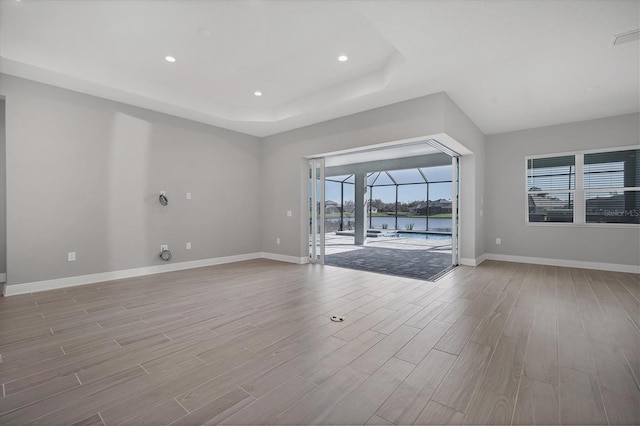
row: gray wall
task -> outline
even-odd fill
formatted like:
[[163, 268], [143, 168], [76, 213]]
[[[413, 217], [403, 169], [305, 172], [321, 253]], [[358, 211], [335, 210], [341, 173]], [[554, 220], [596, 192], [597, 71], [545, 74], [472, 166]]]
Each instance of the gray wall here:
[[[485, 253], [483, 217], [483, 202], [485, 190], [486, 144], [484, 135], [478, 128], [450, 98], [445, 97], [445, 130], [447, 135], [464, 144], [464, 147], [471, 151], [474, 155], [465, 155], [460, 158], [460, 205], [462, 213], [462, 217], [460, 221], [461, 251], [460, 256], [463, 264], [465, 260], [472, 263], [477, 262], [479, 257]], [[470, 234], [474, 234], [474, 239], [464, 238]]]
[[[638, 145], [640, 141], [640, 114], [618, 116], [488, 136], [486, 148], [487, 160], [486, 168], [485, 227], [485, 245], [487, 253], [628, 265], [640, 265], [640, 229], [584, 226], [558, 226], [548, 227], [527, 225], [525, 221], [526, 208], [525, 155], [548, 154], [619, 146]], [[497, 236], [502, 239], [501, 246], [494, 243]]]
[[[466, 116], [458, 114], [454, 103], [442, 92], [294, 130], [265, 138], [263, 142], [262, 184], [263, 200], [263, 251], [299, 258], [307, 256], [308, 248], [302, 237], [302, 233], [308, 230], [308, 200], [300, 197], [307, 189], [306, 157], [344, 150], [444, 133], [446, 122], [449, 128], [458, 130], [457, 140], [475, 153], [474, 149], [484, 154], [484, 136]], [[474, 218], [477, 210], [475, 193], [484, 172], [482, 164], [477, 163], [476, 155], [466, 155], [461, 163], [462, 173], [465, 177], [461, 189], [461, 258], [475, 258], [483, 253], [476, 251], [484, 245], [475, 241], [482, 238], [482, 228], [476, 225]], [[286, 217], [287, 210], [293, 211], [293, 217]], [[281, 241], [280, 245], [275, 244], [278, 237]]]
[[325, 176], [336, 176], [352, 174], [358, 172], [366, 173], [387, 170], [399, 170], [412, 168], [433, 167], [452, 164], [452, 159], [449, 155], [442, 153], [431, 154], [405, 158], [399, 158], [395, 159], [366, 162], [339, 166], [325, 167]]
[[[0, 75], [0, 94], [6, 97], [7, 212], [8, 284], [13, 284], [163, 264], [158, 255], [161, 244], [169, 244], [175, 262], [213, 258], [261, 251], [260, 191], [261, 147], [257, 138], [5, 75]], [[167, 192], [169, 207], [161, 207], [156, 199], [161, 189]], [[67, 262], [68, 251], [77, 251], [77, 262]], [[192, 251], [185, 250], [186, 241], [192, 242]], [[186, 192], [192, 192], [192, 200], [186, 200]]]
[[4, 99], [0, 99], [0, 273], [6, 273], [6, 168], [5, 145], [5, 103]]

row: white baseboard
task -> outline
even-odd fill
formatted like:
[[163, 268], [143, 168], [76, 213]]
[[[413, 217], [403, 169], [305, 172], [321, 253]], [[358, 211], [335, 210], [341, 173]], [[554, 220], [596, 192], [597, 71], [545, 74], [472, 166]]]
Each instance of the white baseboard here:
[[262, 252], [261, 255], [262, 258], [273, 260], [285, 262], [299, 264], [304, 264], [309, 263], [309, 257], [298, 257], [279, 254], [266, 252]]
[[640, 274], [640, 265], [632, 265], [605, 263], [557, 259], [532, 257], [487, 253], [483, 256], [489, 260], [536, 264], [554, 266], [571, 267], [575, 268], [600, 270]]
[[[4, 296], [9, 296], [63, 288], [108, 281], [174, 271], [224, 264], [261, 258], [297, 264], [304, 264], [309, 263], [308, 257], [298, 257], [266, 252], [259, 252], [246, 254], [159, 265], [79, 276], [10, 285], [5, 285], [3, 291]], [[567, 260], [530, 257], [486, 253], [477, 258], [459, 258], [459, 265], [478, 266], [485, 260], [492, 260], [579, 268], [631, 273], [640, 273], [640, 266]], [[6, 273], [0, 273], [0, 282], [6, 281]]]
[[167, 264], [101, 273], [56, 279], [10, 285], [4, 285], [4, 296], [9, 296], [56, 289], [76, 286], [94, 283], [161, 273], [202, 267], [236, 262], [261, 258], [263, 253], [250, 253], [246, 254], [238, 255]]
[[[279, 261], [298, 264], [304, 264], [309, 262], [308, 257], [299, 257], [263, 252], [253, 253], [183, 262], [174, 263], [94, 274], [48, 280], [5, 286], [3, 292], [4, 296], [9, 296], [63, 288], [108, 281], [174, 271], [217, 265], [262, 258]], [[6, 278], [6, 274], [0, 274], [0, 282], [4, 282], [1, 278]]]
[[475, 259], [471, 258], [461, 258], [459, 259], [459, 263], [460, 265], [469, 266], [477, 266], [479, 265], [487, 259], [486, 254], [484, 254]]

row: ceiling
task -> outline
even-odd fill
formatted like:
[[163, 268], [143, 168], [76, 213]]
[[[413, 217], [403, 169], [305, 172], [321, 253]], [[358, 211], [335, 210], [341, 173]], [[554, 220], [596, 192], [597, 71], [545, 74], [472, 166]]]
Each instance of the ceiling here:
[[378, 149], [359, 150], [352, 152], [325, 156], [325, 167], [334, 167], [368, 162], [388, 160], [403, 158], [407, 158], [441, 153], [441, 151], [423, 142], [421, 143], [412, 143], [386, 147]]
[[[640, 49], [637, 41], [612, 47], [612, 36], [640, 28], [640, 1], [620, 1], [268, 1], [170, 1], [64, 1], [8, 0], [0, 2], [0, 72], [14, 75], [262, 137], [311, 124], [440, 91], [446, 92], [485, 134], [489, 134], [634, 112], [640, 110]], [[344, 63], [336, 59], [342, 53], [350, 58]], [[175, 64], [165, 61], [167, 55], [175, 57]]]

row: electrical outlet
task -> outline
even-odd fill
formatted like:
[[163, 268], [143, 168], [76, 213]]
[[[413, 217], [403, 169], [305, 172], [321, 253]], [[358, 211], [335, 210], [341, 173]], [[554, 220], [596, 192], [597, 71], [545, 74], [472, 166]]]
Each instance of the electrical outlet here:
[[192, 198], [191, 192], [187, 192], [186, 195], [186, 199], [189, 200]]
[[279, 246], [280, 242], [280, 238], [277, 238], [276, 240], [276, 244], [278, 244]]
[[496, 244], [499, 245], [501, 244], [501, 238], [496, 238]]
[[68, 252], [68, 260], [69, 262], [76, 261], [76, 252]]
[[186, 242], [186, 248], [187, 250], [191, 250], [191, 242]]
[[292, 212], [291, 210], [287, 210], [287, 217], [292, 217]]
[[161, 251], [168, 250], [169, 250], [169, 246], [167, 245], [161, 245], [161, 249], [160, 249]]

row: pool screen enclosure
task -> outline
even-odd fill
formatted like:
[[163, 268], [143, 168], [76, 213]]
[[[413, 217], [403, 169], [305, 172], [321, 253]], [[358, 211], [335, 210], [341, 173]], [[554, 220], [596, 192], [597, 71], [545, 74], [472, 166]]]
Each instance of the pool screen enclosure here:
[[354, 245], [364, 245], [363, 241], [374, 232], [388, 231], [396, 236], [405, 236], [409, 233], [422, 234], [442, 234], [451, 236], [451, 257], [453, 266], [458, 264], [458, 218], [459, 168], [458, 156], [454, 155], [449, 162], [440, 160], [428, 166], [402, 168], [396, 163], [392, 168], [350, 173], [342, 167], [342, 174], [325, 175], [325, 158], [312, 158], [308, 160], [308, 188], [309, 216], [308, 241], [310, 262], [325, 264], [325, 239], [327, 234], [354, 235]]

